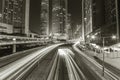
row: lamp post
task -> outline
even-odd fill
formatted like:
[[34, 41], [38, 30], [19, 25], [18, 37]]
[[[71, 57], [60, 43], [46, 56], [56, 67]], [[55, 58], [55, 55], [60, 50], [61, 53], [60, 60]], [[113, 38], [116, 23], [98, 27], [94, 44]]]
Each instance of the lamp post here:
[[[105, 58], [104, 49], [103, 49], [102, 50], [103, 55], [101, 56], [103, 56], [103, 60], [102, 64], [103, 68], [102, 69], [103, 75], [104, 77], [105, 67]], [[102, 47], [104, 48], [105, 46], [105, 40], [106, 38], [110, 38], [111, 37], [101, 37], [102, 39]], [[113, 39], [117, 39], [117, 38], [114, 34], [111, 38]], [[95, 39], [96, 38], [94, 34], [93, 36], [90, 37], [93, 39]]]
[[120, 25], [119, 20], [119, 10], [118, 6], [119, 8], [118, 3], [119, 5], [118, 1], [120, 0], [115, 0], [115, 6], [116, 10], [115, 8], [116, 12], [116, 20], [117, 32], [117, 42], [119, 42], [119, 23]]
[[[103, 75], [104, 77], [105, 69], [105, 57], [104, 50], [102, 50], [103, 52], [103, 64], [102, 62], [103, 70]], [[110, 37], [102, 37], [102, 43], [103, 47], [102, 45], [103, 49], [105, 46], [105, 39]], [[118, 38], [114, 35], [110, 38], [114, 39]]]
[[13, 53], [17, 52], [16, 51], [16, 38], [13, 38]]
[[[103, 70], [103, 75], [104, 77], [104, 73], [105, 69], [104, 70], [105, 64], [104, 66], [105, 57], [104, 50], [102, 50], [103, 56], [103, 64], [102, 62]], [[103, 47], [102, 45], [103, 49], [105, 45], [105, 37], [103, 37], [102, 39]]]

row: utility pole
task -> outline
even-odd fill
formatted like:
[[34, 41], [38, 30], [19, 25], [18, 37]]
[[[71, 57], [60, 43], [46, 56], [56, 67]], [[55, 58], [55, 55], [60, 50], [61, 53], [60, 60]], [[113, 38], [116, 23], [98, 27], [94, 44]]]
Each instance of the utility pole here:
[[68, 18], [68, 0], [65, 0], [65, 24], [67, 28]]
[[116, 29], [117, 33], [117, 42], [119, 42], [119, 18], [118, 5], [118, 0], [115, 0], [116, 12], [116, 23], [117, 29], [116, 27], [117, 31]]
[[25, 15], [25, 33], [28, 37], [29, 31], [29, 16], [30, 4], [30, 0], [26, 0], [26, 6], [25, 10], [26, 8]]
[[85, 7], [84, 2], [86, 1], [82, 0], [82, 38], [84, 42], [85, 40], [85, 27], [84, 16], [85, 16], [84, 13], [84, 5]]
[[49, 34], [53, 33], [52, 32], [52, 0], [49, 0]]
[[[49, 2], [51, 1], [48, 0], [46, 3], [46, 8], [47, 12], [45, 13], [47, 17], [46, 18], [46, 22], [47, 20], [46, 24], [47, 28], [46, 26], [46, 34], [48, 37], [50, 33], [49, 30], [49, 15], [50, 17], [49, 12], [50, 14], [49, 10], [50, 12], [49, 7], [50, 7]], [[43, 7], [44, 7], [44, 6], [43, 5]]]

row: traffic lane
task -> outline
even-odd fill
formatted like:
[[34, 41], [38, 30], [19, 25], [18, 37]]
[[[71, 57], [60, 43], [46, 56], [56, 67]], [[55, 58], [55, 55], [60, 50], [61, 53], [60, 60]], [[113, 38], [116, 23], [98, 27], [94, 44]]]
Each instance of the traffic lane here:
[[[105, 62], [104, 63], [105, 67], [109, 70], [115, 74], [120, 77], [120, 70], [113, 66]], [[94, 56], [94, 59], [99, 63], [102, 65], [103, 63], [104, 62], [100, 59], [98, 57]]]
[[100, 75], [99, 76], [99, 72], [101, 75], [102, 71], [102, 70], [99, 69], [99, 64], [98, 66], [96, 62], [93, 61], [95, 60], [92, 60], [88, 57], [84, 54], [86, 53], [84, 53], [80, 50], [79, 50], [76, 45], [77, 44], [73, 45], [73, 49], [72, 49], [75, 54], [75, 60], [76, 62], [82, 70], [88, 79], [88, 80], [95, 79], [96, 80], [97, 79], [102, 80], [103, 77]]
[[[105, 68], [112, 72], [118, 76], [120, 77], [120, 70], [113, 66], [105, 62], [104, 61]], [[99, 58], [96, 56], [92, 54], [94, 54], [93, 51], [86, 50], [82, 51], [91, 58], [95, 60], [100, 64], [103, 65], [103, 61]]]
[[17, 75], [23, 73], [24, 73], [24, 69], [26, 71], [25, 69], [29, 67], [30, 69], [31, 65], [33, 65], [44, 56], [50, 51], [55, 48], [59, 46], [60, 45], [62, 44], [56, 44], [51, 46], [50, 46], [43, 49], [39, 51], [38, 51], [33, 54], [28, 55], [16, 61], [1, 68], [0, 69], [0, 77], [1, 75], [0, 79], [2, 80], [10, 78], [16, 77], [16, 74], [18, 78], [20, 76], [22, 75]]
[[74, 53], [69, 49], [65, 48], [61, 49], [58, 50], [58, 51], [61, 57], [65, 58], [64, 59], [67, 70], [69, 80], [86, 80], [85, 76], [84, 75], [76, 63], [73, 58], [74, 57]]
[[33, 53], [44, 48], [43, 46], [41, 47], [32, 49], [19, 52], [6, 56], [0, 58], [0, 67], [2, 67], [6, 65], [19, 59]]
[[[89, 57], [84, 53], [77, 48], [77, 44], [73, 45], [73, 49], [77, 52], [76, 53], [83, 57], [84, 60], [88, 62], [86, 65], [89, 66], [90, 70], [92, 70], [94, 73], [96, 78], [100, 78], [99, 79], [99, 80], [106, 79], [110, 79], [115, 80], [113, 79], [118, 80], [120, 79], [117, 75], [116, 75], [111, 72], [107, 69], [105, 69], [105, 74], [106, 75], [102, 76], [103, 72], [102, 73], [103, 66], [101, 65], [93, 59]], [[96, 77], [96, 76], [97, 76], [98, 77]]]
[[64, 58], [62, 57], [61, 56], [57, 51], [57, 55], [53, 63], [53, 65], [50, 72], [48, 77], [47, 80], [70, 80], [68, 79], [67, 70], [65, 66]]
[[59, 67], [60, 65], [59, 70], [59, 76], [58, 80], [69, 80], [68, 75], [67, 67], [65, 61], [65, 59], [60, 55], [59, 54], [60, 59], [60, 63]]
[[56, 56], [56, 49], [52, 50], [52, 51], [47, 54], [49, 55], [47, 55], [35, 65], [37, 66], [35, 67], [28, 73], [27, 72], [28, 76], [26, 76], [24, 80], [47, 80], [47, 78], [52, 66]]
[[48, 76], [46, 80], [54, 80], [54, 78], [58, 76], [56, 73], [57, 66], [59, 62], [58, 55], [57, 53], [56, 56], [54, 60], [50, 71]]
[[[91, 71], [89, 67], [90, 66], [88, 61], [86, 62], [87, 61], [82, 58], [84, 57], [82, 57], [77, 54], [76, 54], [74, 59], [75, 59], [76, 64], [77, 63], [79, 67], [82, 71], [88, 80], [96, 80], [96, 78], [94, 74], [95, 73]], [[88, 65], [89, 65], [89, 66], [88, 67]]]
[[[103, 61], [93, 54], [96, 54], [94, 53], [93, 52], [88, 50], [85, 50], [81, 52], [85, 53], [88, 57], [89, 57], [95, 60], [101, 65], [103, 65]], [[104, 62], [106, 70], [107, 69], [116, 75], [120, 77], [120, 70], [116, 68], [105, 62]], [[79, 48], [79, 47], [78, 46], [78, 48]], [[80, 48], [80, 50], [81, 50], [81, 49]]]

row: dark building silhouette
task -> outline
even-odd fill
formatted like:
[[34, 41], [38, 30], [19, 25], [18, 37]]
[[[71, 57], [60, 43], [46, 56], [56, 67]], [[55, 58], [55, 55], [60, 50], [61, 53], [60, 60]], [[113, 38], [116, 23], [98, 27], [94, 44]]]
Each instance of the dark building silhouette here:
[[[118, 0], [88, 0], [90, 1], [86, 0], [85, 0], [86, 2], [84, 4], [84, 13], [85, 17], [84, 15], [85, 20], [84, 22], [85, 26], [84, 26], [85, 28], [85, 32], [86, 36], [85, 34], [86, 38], [88, 35], [94, 35], [98, 37], [96, 40], [96, 44], [97, 43], [101, 44], [102, 42], [102, 38], [104, 37], [108, 37], [105, 39], [105, 43], [107, 44], [109, 43], [110, 45], [114, 43], [116, 43], [117, 40], [112, 40], [111, 36], [116, 35], [118, 40], [119, 36], [119, 33], [120, 35], [119, 28], [119, 21], [120, 17], [119, 15], [120, 11], [119, 8], [120, 10], [120, 5], [118, 4], [120, 1]], [[87, 24], [91, 23], [90, 22], [90, 17], [91, 19], [92, 27], [88, 26]], [[90, 15], [91, 13], [91, 18], [90, 16], [88, 17], [86, 16]], [[90, 38], [87, 40], [91, 40]], [[90, 27], [89, 28], [89, 29], [86, 28]], [[117, 1], [119, 2], [116, 2]]]

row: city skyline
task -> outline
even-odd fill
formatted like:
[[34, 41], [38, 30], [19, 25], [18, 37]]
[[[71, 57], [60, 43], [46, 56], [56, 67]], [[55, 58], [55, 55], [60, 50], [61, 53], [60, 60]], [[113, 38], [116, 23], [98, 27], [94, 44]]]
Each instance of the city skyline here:
[[120, 4], [120, 0], [0, 0], [0, 80], [120, 80]]
[[[37, 33], [40, 33], [39, 29], [40, 31], [40, 12], [41, 8], [40, 5], [41, 7], [40, 3], [41, 5], [41, 0], [35, 0], [37, 1], [31, 0], [30, 1], [30, 6], [31, 4], [30, 13], [30, 30]], [[68, 5], [69, 3], [68, 8], [68, 13], [72, 14], [71, 15], [71, 17], [72, 23], [74, 27], [79, 24], [81, 24], [81, 15], [82, 17], [81, 12], [81, 6], [80, 5], [82, 4], [80, 0], [74, 0], [76, 1], [70, 0], [68, 0]]]

